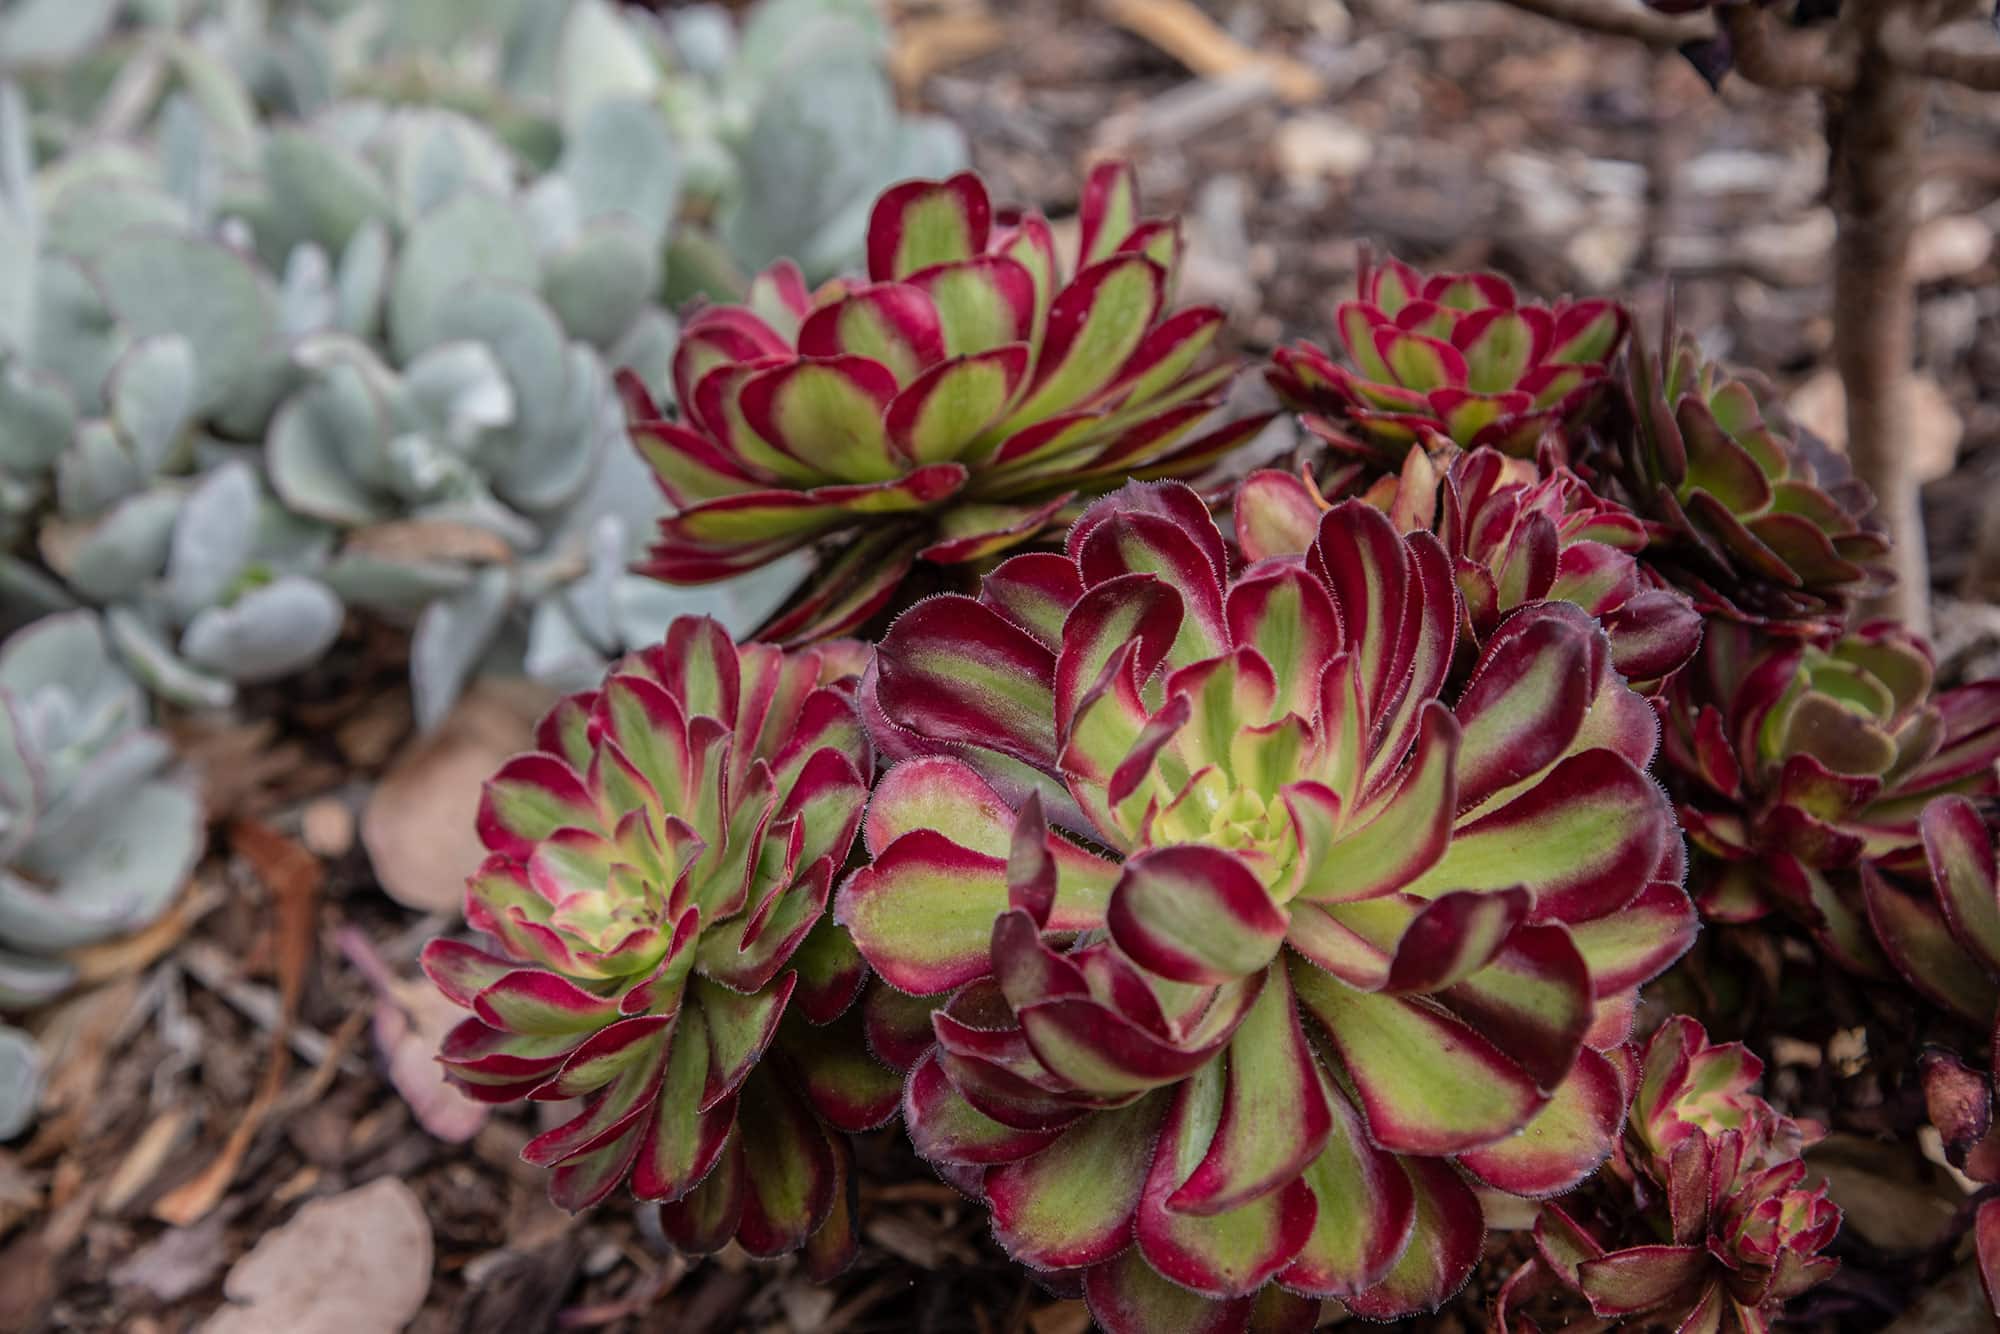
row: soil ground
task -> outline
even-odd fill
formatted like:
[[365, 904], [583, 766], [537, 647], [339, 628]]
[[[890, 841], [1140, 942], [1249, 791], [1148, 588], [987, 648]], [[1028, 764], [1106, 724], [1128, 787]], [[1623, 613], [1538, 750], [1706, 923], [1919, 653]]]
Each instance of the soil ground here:
[[[388, 1078], [372, 1021], [381, 985], [409, 984], [421, 941], [450, 923], [384, 896], [355, 822], [410, 729], [398, 639], [364, 634], [302, 686], [250, 702], [255, 723], [182, 732], [214, 780], [218, 841], [184, 908], [151, 933], [93, 960], [98, 985], [45, 1018], [46, 1037], [65, 1051], [51, 1107], [34, 1136], [0, 1152], [0, 1329], [165, 1333], [196, 1329], [217, 1307], [229, 1268], [307, 1199], [394, 1176], [414, 1190], [432, 1226], [436, 1273], [412, 1331], [611, 1330], [1072, 1334], [1088, 1326], [1079, 1304], [1048, 1296], [1004, 1261], [976, 1212], [877, 1134], [859, 1147], [891, 1183], [864, 1190], [865, 1248], [838, 1284], [815, 1288], [791, 1264], [673, 1257], [646, 1211], [615, 1201], [572, 1221], [544, 1201], [540, 1173], [517, 1162], [533, 1113], [503, 1108], [457, 1145], [428, 1134]], [[1538, 293], [1616, 292], [1654, 318], [1667, 291], [1712, 352], [1771, 375], [1806, 420], [1828, 424], [1827, 215], [1817, 109], [1808, 101], [1729, 86], [1717, 97], [1679, 59], [1565, 31], [1497, 4], [1431, 0], [1215, 0], [1207, 10], [1241, 48], [1289, 62], [1285, 79], [1222, 73], [1230, 49], [1207, 39], [1169, 55], [1154, 5], [1073, 0], [909, 0], [900, 7], [898, 60], [910, 100], [960, 122], [997, 196], [1066, 215], [1089, 160], [1116, 151], [1136, 160], [1149, 207], [1188, 213], [1194, 239], [1182, 297], [1225, 303], [1245, 356], [1297, 337], [1322, 340], [1366, 245], [1433, 267], [1495, 267]], [[1711, 933], [1650, 1001], [1706, 1015], [1717, 1038], [1745, 1037], [1769, 1056], [1774, 1097], [1835, 1131], [1818, 1160], [1849, 1212], [1842, 1274], [1801, 1306], [1801, 1329], [1880, 1329], [1928, 1291], [1956, 1301], [1964, 1195], [1918, 1147], [1914, 1054], [1926, 1040], [1979, 1051], [1979, 1037], [1819, 968], [1799, 941], [1761, 929]], [[2000, 639], [1976, 540], [2000, 471], [1999, 102], [1958, 93], [1937, 98], [1922, 196], [1920, 368], [1932, 390], [1912, 411], [1910, 449], [1923, 469], [1947, 671], [1989, 675]], [[1478, 1278], [1446, 1312], [1401, 1327], [1445, 1334], [1480, 1329], [1521, 1234], [1496, 1230]], [[1970, 1307], [1945, 1307], [1927, 1328], [1971, 1328]], [[496, 696], [496, 727], [528, 706]], [[274, 1047], [289, 1051], [289, 1071], [271, 1074]]]

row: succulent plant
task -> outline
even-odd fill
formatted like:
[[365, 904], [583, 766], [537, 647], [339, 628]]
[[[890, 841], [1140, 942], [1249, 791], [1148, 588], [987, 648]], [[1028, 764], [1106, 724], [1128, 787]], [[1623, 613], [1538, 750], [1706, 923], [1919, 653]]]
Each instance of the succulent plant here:
[[717, 5], [696, 5], [664, 15], [678, 70], [661, 84], [660, 99], [690, 160], [691, 190], [714, 201], [712, 231], [691, 224], [670, 255], [668, 281], [674, 296], [699, 292], [734, 299], [748, 286], [742, 277], [790, 257], [813, 282], [852, 270], [864, 260], [870, 208], [878, 195], [902, 179], [948, 176], [966, 165], [967, 148], [958, 129], [940, 118], [901, 116], [886, 68], [890, 34], [871, 0], [765, 0], [749, 10], [739, 35]]
[[1544, 305], [1525, 303], [1507, 280], [1489, 273], [1448, 273], [1425, 277], [1401, 261], [1368, 258], [1361, 264], [1355, 298], [1340, 303], [1334, 325], [1352, 367], [1342, 365], [1317, 345], [1303, 341], [1275, 350], [1267, 377], [1284, 404], [1309, 416], [1307, 423], [1337, 446], [1396, 465], [1426, 430], [1436, 432], [1464, 448], [1490, 446], [1517, 457], [1533, 457], [1542, 438], [1553, 429], [1571, 431], [1590, 420], [1606, 400], [1611, 366], [1629, 330], [1628, 312], [1614, 301], [1593, 299]]
[[1862, 881], [1866, 865], [1893, 874], [1923, 872], [1921, 813], [1931, 799], [1953, 793], [1977, 796], [2000, 792], [2000, 681], [1983, 681], [1935, 693], [1929, 646], [1898, 627], [1881, 623], [1819, 642], [1765, 638], [1746, 625], [1711, 620], [1702, 649], [1666, 696], [1665, 765], [1694, 854], [1692, 885], [1705, 917], [1748, 922], [1781, 907], [1809, 925], [1832, 956], [1858, 971], [1880, 972], [1882, 960], [1867, 920]]
[[1611, 672], [1603, 633], [1573, 605], [1531, 602], [1500, 622], [1451, 706], [1444, 697], [1461, 613], [1447, 554], [1431, 533], [1399, 534], [1386, 516], [1356, 499], [1332, 507], [1309, 554], [1234, 568], [1220, 532], [1192, 488], [1137, 483], [1090, 506], [1058, 552], [1017, 555], [986, 575], [979, 596], [932, 597], [904, 614], [881, 641], [861, 699], [878, 755], [899, 761], [878, 783], [863, 832], [869, 862], [839, 889], [835, 915], [889, 988], [923, 998], [931, 1033], [873, 1045], [912, 1063], [902, 1114], [918, 1151], [984, 1200], [1011, 1255], [1081, 1289], [1107, 1330], [1310, 1328], [1324, 1297], [1371, 1318], [1435, 1307], [1465, 1279], [1480, 1251], [1484, 1219], [1471, 1182], [1530, 1195], [1567, 1188], [1593, 1171], [1615, 1136], [1624, 1093], [1602, 1048], [1622, 1041], [1633, 990], [1686, 948], [1693, 928], [1670, 811], [1644, 770], [1656, 742], [1652, 711]]
[[[25, 1009], [58, 995], [74, 978], [63, 951], [144, 926], [166, 908], [187, 878], [201, 849], [201, 801], [192, 783], [169, 772], [173, 757], [165, 739], [146, 726], [146, 696], [113, 660], [99, 622], [86, 612], [69, 612], [41, 619], [0, 642], [0, 1012]], [[0, 1031], [0, 1139], [19, 1129], [32, 1110], [33, 1048], [11, 1030]]]
[[[1647, 545], [1643, 525], [1626, 510], [1595, 495], [1575, 473], [1555, 464], [1545, 473], [1534, 464], [1483, 446], [1468, 453], [1430, 435], [1431, 448], [1411, 449], [1398, 475], [1380, 477], [1360, 491], [1361, 498], [1388, 514], [1400, 532], [1433, 531], [1450, 557], [1464, 612], [1464, 647], [1475, 654], [1511, 611], [1528, 602], [1550, 599], [1573, 603], [1596, 618], [1608, 634], [1612, 666], [1632, 682], [1660, 682], [1685, 665], [1700, 643], [1700, 618], [1683, 595], [1664, 586], [1636, 557]], [[1235, 506], [1235, 536], [1247, 560], [1309, 551], [1329, 502], [1308, 468], [1296, 475], [1270, 470], [1255, 471], [1239, 485]]]
[[[1996, 1091], [1993, 1073], [1974, 1070], [1948, 1051], [1934, 1047], [1924, 1053], [1920, 1063], [1928, 1117], [1938, 1131], [1949, 1162], [1971, 1180], [1988, 1187], [2000, 1183], [2000, 1131], [1996, 1131], [1994, 1112]], [[1980, 1278], [1990, 1307], [2000, 1316], [2000, 1196], [1989, 1192], [1975, 1207], [1973, 1231]], [[1986, 874], [1992, 874], [1989, 858]]]
[[1544, 1203], [1533, 1233], [1538, 1258], [1512, 1278], [1502, 1294], [1498, 1323], [1504, 1334], [1528, 1334], [1539, 1326], [1520, 1309], [1537, 1287], [1559, 1286], [1581, 1297], [1600, 1324], [1569, 1317], [1550, 1328], [1600, 1328], [1623, 1323], [1685, 1331], [1769, 1331], [1785, 1303], [1831, 1276], [1840, 1262], [1820, 1254], [1840, 1227], [1841, 1213], [1821, 1184], [1809, 1185], [1801, 1152], [1825, 1134], [1819, 1126], [1786, 1117], [1749, 1091], [1762, 1073], [1762, 1062], [1739, 1043], [1711, 1044], [1697, 1021], [1675, 1015], [1653, 1035], [1642, 1054], [1628, 1048], [1632, 1103], [1618, 1153], [1590, 1191]]
[[733, 575], [810, 544], [825, 543], [824, 561], [808, 586], [762, 633], [777, 640], [804, 640], [853, 628], [885, 605], [916, 561], [955, 565], [984, 559], [1034, 538], [1075, 500], [1137, 478], [1194, 474], [1254, 433], [1262, 420], [1240, 421], [1188, 438], [1217, 408], [1233, 367], [1196, 368], [1223, 323], [1219, 309], [1166, 310], [1181, 243], [1175, 223], [1141, 220], [1130, 168], [1106, 163], [1093, 172], [1083, 200], [1080, 270], [1065, 282], [1057, 271], [1050, 228], [1038, 214], [994, 214], [984, 186], [971, 174], [895, 186], [875, 203], [869, 226], [869, 277], [808, 292], [796, 268], [781, 264], [760, 277], [749, 306], [708, 308], [688, 321], [673, 369], [683, 420], [667, 421], [635, 385], [627, 395], [631, 432], [674, 507], [644, 569], [669, 583], [699, 583]]
[[[8, 257], [26, 313], [0, 306], [1, 536], [17, 540], [42, 513], [37, 552], [65, 589], [19, 558], [0, 558], [0, 586], [48, 605], [106, 605], [117, 645], [154, 691], [183, 704], [224, 704], [238, 683], [283, 677], [312, 663], [336, 637], [349, 606], [416, 623], [412, 665], [419, 722], [435, 723], [472, 672], [498, 665], [578, 686], [628, 647], [656, 638], [672, 614], [705, 609], [747, 628], [789, 587], [784, 574], [678, 597], [626, 572], [662, 507], [624, 445], [609, 365], [666, 389], [675, 326], [658, 304], [685, 170], [666, 107], [670, 45], [650, 19], [605, 3], [438, 8], [350, 0], [328, 7], [190, 5], [183, 28], [141, 25], [80, 63], [28, 72], [48, 161], [33, 171], [21, 98], [0, 101], [9, 147], [0, 176], [0, 236], [28, 241]], [[885, 81], [872, 19], [847, 4], [780, 0], [758, 16], [726, 71], [749, 115], [818, 60], [828, 89]], [[124, 79], [118, 122], [150, 130], [129, 144], [69, 133], [65, 114], [107, 117], [105, 80]], [[914, 162], [951, 166], [958, 151], [895, 114], [881, 91], [882, 133], [931, 145]], [[878, 134], [864, 145], [867, 172], [887, 171]], [[304, 120], [260, 124], [258, 103]], [[491, 127], [441, 104], [466, 104], [493, 118]], [[827, 219], [791, 206], [779, 212], [817, 226]]]
[[1887, 586], [1887, 539], [1868, 521], [1874, 499], [1841, 456], [1789, 422], [1768, 386], [1706, 360], [1692, 335], [1676, 329], [1669, 311], [1657, 352], [1637, 336], [1627, 359], [1630, 420], [1606, 429], [1599, 457], [1620, 486], [1614, 494], [1647, 520], [1654, 541], [1647, 560], [1696, 600], [1703, 613], [1746, 621], [1774, 632], [1813, 634], [1840, 621], [1856, 598]]
[[733, 1237], [755, 1255], [811, 1246], [816, 1258], [837, 1263], [854, 1239], [844, 1200], [848, 1148], [832, 1127], [858, 1130], [893, 1116], [899, 1085], [891, 1073], [824, 1031], [853, 1001], [865, 970], [824, 914], [834, 875], [844, 862], [866, 803], [869, 759], [851, 694], [860, 646], [839, 643], [790, 654], [765, 644], [738, 647], [714, 620], [682, 617], [658, 644], [621, 660], [598, 689], [562, 699], [539, 726], [536, 750], [507, 762], [486, 786], [478, 826], [490, 856], [467, 883], [467, 923], [494, 938], [498, 954], [450, 939], [428, 945], [423, 965], [445, 995], [473, 1012], [446, 1039], [440, 1056], [450, 1077], [484, 1101], [584, 1099], [578, 1114], [528, 1143], [524, 1160], [551, 1169], [550, 1196], [572, 1212], [600, 1200], [625, 1180], [638, 1198], [664, 1201], [667, 1233], [688, 1250], [716, 1250]]
[[1957, 794], [1938, 797], [1923, 806], [1919, 822], [1924, 860], [1918, 874], [1896, 874], [1864, 861], [1861, 872], [1867, 917], [1886, 958], [1916, 991], [1986, 1029], [2000, 1019], [2000, 870], [1995, 864], [1994, 813]]

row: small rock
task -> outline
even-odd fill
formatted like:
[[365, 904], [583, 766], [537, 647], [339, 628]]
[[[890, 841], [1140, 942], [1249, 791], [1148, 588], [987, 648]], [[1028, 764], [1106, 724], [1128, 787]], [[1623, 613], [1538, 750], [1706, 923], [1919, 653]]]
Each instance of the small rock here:
[[1286, 119], [1274, 137], [1273, 148], [1280, 171], [1292, 186], [1307, 186], [1322, 179], [1345, 180], [1359, 173], [1373, 158], [1373, 145], [1369, 136], [1345, 119], [1326, 112], [1308, 112]]
[[1911, 282], [1922, 284], [1960, 277], [1980, 268], [1991, 256], [1994, 243], [1992, 229], [1978, 217], [1960, 214], [1936, 217], [1920, 225], [1912, 238], [1908, 259]]
[[1582, 288], [1592, 290], [1605, 290], [1621, 286], [1640, 250], [1642, 239], [1639, 227], [1621, 223], [1605, 222], [1588, 226], [1575, 233], [1563, 251]]
[[314, 800], [305, 807], [301, 817], [301, 838], [308, 849], [320, 857], [331, 860], [344, 856], [352, 848], [355, 832], [355, 819], [352, 811], [346, 803], [336, 798], [328, 797]]

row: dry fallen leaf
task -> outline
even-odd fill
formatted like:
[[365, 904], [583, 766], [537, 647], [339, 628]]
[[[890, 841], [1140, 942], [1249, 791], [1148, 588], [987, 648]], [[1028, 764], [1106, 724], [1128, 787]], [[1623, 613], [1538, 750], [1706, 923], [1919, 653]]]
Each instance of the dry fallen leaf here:
[[386, 1176], [352, 1191], [306, 1203], [283, 1225], [265, 1235], [229, 1272], [223, 1290], [230, 1303], [202, 1325], [203, 1334], [392, 1334], [403, 1329], [421, 1308], [430, 1283], [433, 1260], [432, 1230], [417, 1196], [399, 1180]]
[[503, 537], [478, 525], [433, 519], [409, 519], [378, 524], [351, 532], [344, 544], [344, 553], [366, 555], [394, 562], [409, 564], [428, 562], [505, 564], [514, 560], [514, 551]]
[[141, 1289], [163, 1303], [177, 1302], [208, 1285], [227, 1259], [226, 1230], [238, 1211], [233, 1201], [229, 1201], [189, 1228], [171, 1228], [127, 1257], [112, 1272], [111, 1277], [119, 1286]]
[[490, 1107], [466, 1096], [447, 1080], [436, 1055], [444, 1035], [467, 1015], [423, 979], [412, 981], [398, 977], [362, 933], [351, 927], [340, 930], [338, 940], [343, 953], [376, 989], [378, 999], [373, 1018], [375, 1038], [391, 1081], [426, 1131], [439, 1140], [459, 1144], [474, 1137], [486, 1122]]
[[475, 681], [435, 732], [417, 738], [400, 753], [372, 794], [361, 819], [361, 836], [383, 890], [402, 905], [428, 912], [459, 912], [465, 880], [485, 855], [473, 827], [482, 784], [504, 760], [529, 746], [534, 723], [550, 702], [549, 692], [529, 682], [487, 679]]

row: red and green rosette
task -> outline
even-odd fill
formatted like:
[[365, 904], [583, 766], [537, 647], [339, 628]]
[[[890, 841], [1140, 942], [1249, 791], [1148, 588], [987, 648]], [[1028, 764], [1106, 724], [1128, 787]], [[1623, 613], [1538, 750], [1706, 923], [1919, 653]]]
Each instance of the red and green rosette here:
[[509, 760], [486, 785], [477, 827], [490, 855], [467, 884], [467, 924], [491, 938], [490, 950], [450, 939], [431, 942], [423, 965], [446, 995], [472, 1012], [444, 1041], [440, 1060], [467, 1094], [487, 1102], [580, 1100], [576, 1115], [528, 1142], [523, 1159], [549, 1169], [551, 1198], [572, 1211], [597, 1203], [624, 1181], [638, 1199], [663, 1202], [667, 1234], [690, 1251], [715, 1251], [732, 1239], [757, 1256], [808, 1247], [817, 1265], [835, 1268], [854, 1246], [848, 1132], [892, 1117], [900, 1088], [891, 1071], [867, 1059], [853, 1005], [866, 971], [825, 910], [862, 818], [872, 762], [853, 699], [861, 646], [836, 642], [805, 652], [736, 643], [711, 619], [676, 620], [662, 642], [618, 662], [598, 689], [563, 698], [540, 724], [534, 750]]
[[687, 321], [672, 365], [678, 413], [670, 420], [631, 376], [623, 380], [630, 434], [673, 508], [643, 569], [668, 583], [697, 584], [727, 578], [809, 545], [822, 551], [816, 573], [760, 635], [790, 643], [846, 632], [884, 606], [917, 561], [949, 566], [981, 561], [1033, 539], [1075, 503], [1139, 478], [1193, 476], [1257, 432], [1268, 417], [1213, 424], [1236, 367], [1208, 356], [1225, 318], [1216, 307], [1171, 307], [1183, 242], [1177, 222], [1142, 217], [1131, 168], [1109, 163], [1092, 172], [1082, 202], [1077, 270], [1064, 276], [1050, 226], [1039, 214], [996, 211], [976, 175], [901, 183], [875, 202], [868, 231], [868, 276], [808, 290], [794, 265], [780, 264], [755, 281], [747, 304], [706, 308]]
[[1639, 1049], [1620, 1053], [1631, 1073], [1633, 1099], [1620, 1148], [1592, 1188], [1543, 1204], [1533, 1232], [1536, 1257], [1509, 1279], [1500, 1296], [1495, 1325], [1505, 1334], [1538, 1334], [1539, 1330], [1633, 1327], [1768, 1334], [1786, 1303], [1833, 1275], [1840, 1261], [1820, 1254], [1838, 1231], [1841, 1215], [1822, 1182], [1810, 1180], [1801, 1153], [1825, 1134], [1821, 1127], [1783, 1115], [1751, 1091], [1764, 1067], [1741, 1043], [1712, 1044], [1696, 1020], [1674, 1015]]
[[[1572, 603], [1596, 619], [1608, 636], [1613, 668], [1649, 693], [1684, 666], [1700, 644], [1702, 620], [1687, 597], [1658, 579], [1639, 559], [1647, 545], [1646, 526], [1625, 508], [1596, 494], [1577, 474], [1562, 466], [1540, 467], [1484, 446], [1464, 452], [1435, 435], [1426, 435], [1427, 448], [1410, 450], [1399, 473], [1365, 482], [1351, 470], [1341, 480], [1360, 487], [1359, 496], [1388, 515], [1399, 531], [1431, 530], [1449, 554], [1463, 609], [1461, 652], [1476, 653], [1509, 613], [1528, 602], [1554, 600]], [[1268, 470], [1253, 471], [1238, 487], [1234, 509], [1236, 542], [1247, 559], [1305, 553], [1315, 541], [1329, 492], [1341, 494], [1333, 478], [1323, 484], [1306, 468], [1297, 474]]]
[[1900, 962], [1915, 986], [1939, 997], [1956, 990], [1961, 1010], [1969, 1004], [1962, 969], [1942, 975], [1908, 961], [1950, 941], [1927, 894], [1907, 893], [1891, 881], [1925, 875], [1924, 810], [1935, 799], [1953, 794], [1977, 799], [2000, 791], [2000, 681], [1981, 681], [1938, 692], [1929, 644], [1899, 627], [1880, 623], [1816, 640], [1765, 636], [1740, 623], [1711, 619], [1701, 651], [1665, 697], [1664, 771], [1679, 797], [1680, 816], [1697, 860], [1699, 906], [1713, 920], [1743, 923], [1782, 909], [1806, 923], [1832, 958], [1859, 972], [1886, 975], [1885, 962]]
[[1466, 449], [1487, 446], [1518, 457], [1533, 458], [1543, 437], [1553, 430], [1574, 431], [1604, 407], [1613, 362], [1629, 333], [1630, 317], [1621, 304], [1593, 298], [1545, 305], [1523, 301], [1511, 283], [1491, 273], [1445, 273], [1426, 277], [1401, 261], [1370, 258], [1361, 265], [1355, 297], [1339, 304], [1334, 323], [1346, 364], [1310, 341], [1298, 342], [1274, 351], [1267, 377], [1284, 404], [1307, 416], [1308, 424], [1344, 451], [1374, 457], [1392, 468], [1431, 431]]
[[882, 641], [860, 700], [886, 771], [863, 827], [868, 864], [843, 882], [834, 911], [881, 980], [863, 1009], [879, 1054], [909, 1067], [902, 1114], [917, 1150], [985, 1202], [1009, 1254], [1083, 1295], [1108, 1330], [1312, 1328], [1326, 1299], [1379, 1319], [1437, 1307], [1467, 1279], [1485, 1236], [1480, 1188], [1541, 1197], [1584, 1181], [1613, 1149], [1628, 1095], [1614, 1052], [1627, 1034], [1635, 989], [1680, 954], [1695, 929], [1671, 807], [1645, 772], [1658, 740], [1654, 712], [1616, 673], [1603, 629], [1575, 604], [1537, 600], [1500, 617], [1472, 664], [1454, 668], [1463, 608], [1445, 545], [1357, 499], [1331, 506], [1306, 552], [1243, 563], [1187, 486], [1132, 485], [1086, 510], [1060, 552], [1018, 554], [988, 573], [977, 596], [936, 596], [902, 615]]

